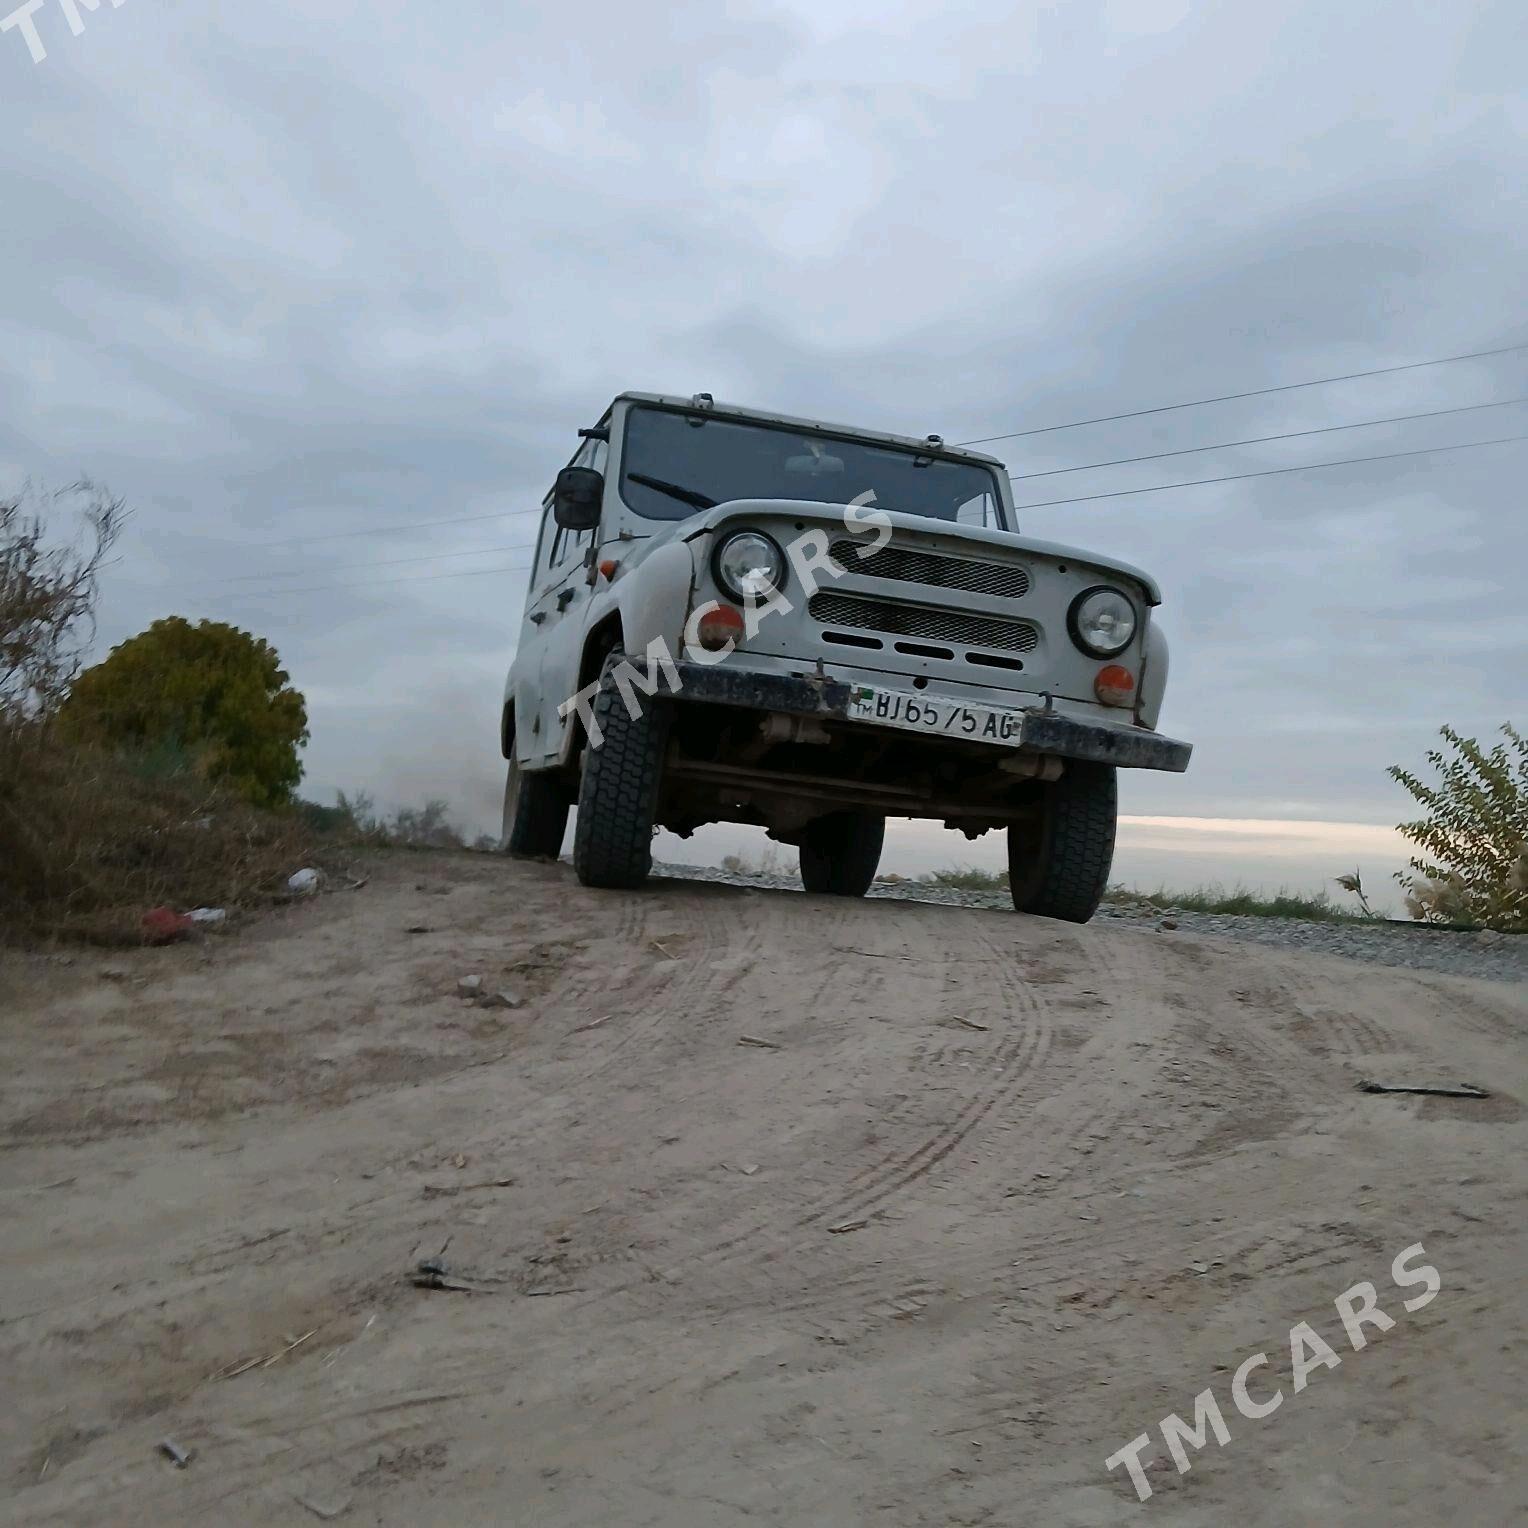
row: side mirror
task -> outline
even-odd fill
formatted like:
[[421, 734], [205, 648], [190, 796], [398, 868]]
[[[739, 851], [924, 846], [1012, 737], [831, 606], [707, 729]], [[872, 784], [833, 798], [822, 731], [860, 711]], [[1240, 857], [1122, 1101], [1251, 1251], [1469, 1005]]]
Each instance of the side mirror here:
[[600, 519], [604, 480], [600, 472], [588, 467], [568, 466], [560, 470], [554, 484], [553, 503], [556, 522], [563, 529], [581, 531], [596, 528]]

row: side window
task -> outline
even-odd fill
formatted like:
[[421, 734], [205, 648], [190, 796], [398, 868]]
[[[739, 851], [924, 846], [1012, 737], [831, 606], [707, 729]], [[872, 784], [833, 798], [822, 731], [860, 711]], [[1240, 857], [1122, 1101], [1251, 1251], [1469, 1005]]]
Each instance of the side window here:
[[[579, 532], [565, 530], [557, 526], [551, 512], [551, 495], [546, 498], [542, 533], [538, 546], [537, 566], [543, 575], [560, 576], [579, 561], [596, 540], [596, 529]], [[587, 467], [603, 472], [608, 456], [608, 443], [602, 440], [585, 440], [569, 465]]]
[[541, 522], [532, 566], [534, 570], [533, 585], [538, 586], [545, 584], [548, 570], [552, 565], [559, 533], [552, 511], [552, 499], [549, 493], [543, 501]]
[[553, 521], [552, 526], [552, 538], [548, 560], [548, 568], [555, 571], [562, 569], [569, 559], [570, 551], [576, 540], [576, 534], [557, 526]]
[[607, 440], [591, 439], [585, 441], [574, 461], [573, 465], [588, 466], [604, 474], [609, 449]]
[[547, 581], [547, 570], [550, 566], [550, 551], [558, 533], [558, 524], [552, 517], [552, 495], [548, 494], [541, 502], [541, 527], [536, 534], [536, 550], [530, 561], [530, 583], [533, 588], [538, 588]]
[[996, 498], [990, 493], [982, 493], [958, 506], [955, 517], [958, 523], [989, 528], [1001, 528], [1001, 520]]

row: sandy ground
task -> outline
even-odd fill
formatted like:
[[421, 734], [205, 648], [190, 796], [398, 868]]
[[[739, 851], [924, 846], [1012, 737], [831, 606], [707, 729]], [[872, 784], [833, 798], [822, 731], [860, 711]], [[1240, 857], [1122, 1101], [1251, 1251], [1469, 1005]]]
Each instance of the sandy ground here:
[[[190, 948], [0, 963], [0, 1374], [0, 1520], [11, 1523], [876, 1524], [1503, 1524], [1526, 1515], [1528, 1000], [1521, 989], [1174, 934], [1059, 925], [1008, 914], [667, 882], [635, 897], [583, 892], [563, 867], [397, 854], [378, 860], [370, 880]], [[1231, 1435], [1178, 1474], [1155, 1424], [1212, 1386]], [[1366, 1278], [1396, 1324], [1353, 1352], [1331, 1302]], [[1389, 1272], [1394, 1254], [1420, 1240], [1443, 1285], [1431, 1304], [1407, 1314]], [[1364, 1095], [1363, 1078], [1480, 1081], [1486, 1101]], [[1342, 1358], [1292, 1391], [1287, 1331], [1304, 1318]], [[1285, 1397], [1266, 1420], [1245, 1420], [1231, 1403], [1233, 1370], [1264, 1349], [1251, 1392]], [[1150, 1429], [1148, 1503], [1104, 1457]], [[454, 991], [468, 971], [525, 997], [518, 1010], [477, 1008]], [[457, 1291], [414, 1287], [410, 1270], [440, 1251]], [[167, 1437], [192, 1456], [183, 1469], [156, 1451]]]

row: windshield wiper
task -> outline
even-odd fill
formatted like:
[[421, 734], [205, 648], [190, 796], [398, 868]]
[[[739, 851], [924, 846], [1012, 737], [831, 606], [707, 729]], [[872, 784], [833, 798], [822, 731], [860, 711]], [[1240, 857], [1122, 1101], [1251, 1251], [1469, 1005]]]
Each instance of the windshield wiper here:
[[629, 480], [666, 494], [697, 509], [705, 510], [713, 508], [720, 502], [699, 492], [665, 480], [634, 471], [628, 471], [625, 475]]

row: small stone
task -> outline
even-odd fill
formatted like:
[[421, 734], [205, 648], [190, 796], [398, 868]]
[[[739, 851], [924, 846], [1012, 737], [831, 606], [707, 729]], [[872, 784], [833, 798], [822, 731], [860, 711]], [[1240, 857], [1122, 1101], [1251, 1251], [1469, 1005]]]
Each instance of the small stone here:
[[459, 978], [457, 984], [457, 992], [459, 996], [467, 998], [475, 998], [480, 994], [482, 986], [482, 978], [478, 975], [472, 975]]
[[1171, 918], [1164, 918], [1159, 921], [1158, 926], [1159, 930], [1170, 931], [1176, 930], [1179, 926], [1176, 920]]
[[511, 1009], [517, 1009], [523, 1006], [525, 1000], [519, 994], [510, 989], [501, 989], [482, 998], [480, 1003], [485, 1007], [499, 1007]]

